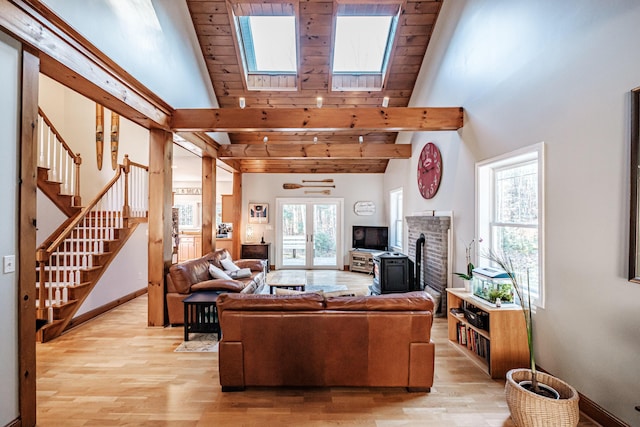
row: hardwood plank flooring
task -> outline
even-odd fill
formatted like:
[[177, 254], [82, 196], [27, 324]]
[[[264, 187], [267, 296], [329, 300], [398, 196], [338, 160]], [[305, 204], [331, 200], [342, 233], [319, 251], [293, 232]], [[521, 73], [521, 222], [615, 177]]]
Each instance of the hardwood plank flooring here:
[[[447, 342], [446, 320], [436, 318], [432, 334], [436, 345], [435, 383], [431, 393], [408, 393], [402, 388], [250, 388], [243, 392], [221, 393], [219, 384], [217, 353], [175, 353], [174, 349], [182, 342], [183, 328], [147, 328], [147, 296], [144, 295], [72, 330], [53, 341], [37, 345], [37, 426], [55, 426], [255, 426], [328, 426], [332, 425], [393, 427], [400, 426], [512, 426], [504, 396], [504, 381], [493, 380]], [[365, 291], [372, 277], [359, 273], [328, 271], [308, 272], [308, 284], [346, 284], [351, 289]], [[579, 426], [597, 425], [585, 419]]]

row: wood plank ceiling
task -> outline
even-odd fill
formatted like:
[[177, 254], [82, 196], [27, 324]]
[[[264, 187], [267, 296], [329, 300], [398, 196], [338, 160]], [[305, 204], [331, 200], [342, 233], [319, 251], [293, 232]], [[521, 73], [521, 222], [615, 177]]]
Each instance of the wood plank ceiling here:
[[[304, 0], [286, 1], [298, 12], [299, 62], [297, 78], [297, 90], [248, 90], [244, 72], [237, 46], [231, 10], [234, 6], [269, 7], [285, 1], [251, 0], [187, 0], [189, 10], [220, 108], [238, 108], [240, 96], [246, 98], [246, 109], [317, 108], [316, 97], [322, 96], [322, 109], [381, 107], [383, 97], [389, 97], [389, 107], [407, 107], [441, 6], [441, 0], [399, 0], [400, 12], [395, 40], [389, 60], [388, 73], [381, 90], [340, 91], [330, 90], [332, 85], [331, 68], [332, 44], [336, 11], [347, 3], [362, 6], [367, 3], [360, 0]], [[357, 156], [334, 158], [326, 154], [336, 144], [359, 145], [359, 136], [364, 137], [362, 145], [395, 144], [397, 132], [383, 129], [371, 129], [364, 131], [265, 131], [229, 132], [232, 146], [223, 151], [228, 154], [227, 160], [242, 172], [269, 173], [384, 173], [389, 159], [398, 156], [391, 155], [381, 159], [381, 151], [367, 150], [376, 154], [369, 156], [360, 151]], [[315, 136], [318, 144], [326, 148], [324, 155], [270, 158], [269, 147], [276, 144], [286, 144], [296, 152], [300, 151], [300, 144], [313, 144]], [[261, 144], [266, 155], [257, 157], [234, 156], [236, 145], [248, 148], [255, 144]], [[394, 0], [370, 1], [374, 5], [393, 4]], [[269, 139], [265, 148], [264, 136]], [[276, 151], [281, 152], [283, 147], [278, 146]]]

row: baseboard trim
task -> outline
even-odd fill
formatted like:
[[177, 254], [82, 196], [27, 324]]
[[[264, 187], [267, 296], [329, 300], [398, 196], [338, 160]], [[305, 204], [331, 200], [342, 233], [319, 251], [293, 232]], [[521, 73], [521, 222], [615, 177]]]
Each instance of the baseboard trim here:
[[119, 298], [111, 302], [96, 308], [74, 318], [68, 324], [64, 331], [65, 332], [107, 312], [110, 310], [136, 298], [148, 292], [146, 287]]
[[[592, 419], [595, 422], [608, 427], [630, 427], [625, 422], [619, 419], [614, 415], [610, 413], [605, 409], [578, 391], [579, 399], [579, 408], [580, 412]], [[536, 364], [536, 369], [541, 372], [544, 372], [550, 375], [555, 375], [550, 373]]]
[[579, 392], [578, 393], [580, 398], [579, 405], [580, 411], [599, 424], [604, 426], [613, 427], [629, 427], [629, 425], [604, 409], [593, 401]]

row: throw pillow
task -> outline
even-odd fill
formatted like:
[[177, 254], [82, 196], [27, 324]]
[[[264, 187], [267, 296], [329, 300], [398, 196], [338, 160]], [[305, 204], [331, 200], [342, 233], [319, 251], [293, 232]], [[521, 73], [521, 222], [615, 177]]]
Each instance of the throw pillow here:
[[209, 266], [209, 272], [212, 277], [216, 279], [226, 279], [231, 280], [231, 277], [221, 269], [216, 266], [212, 263], [210, 263]]
[[236, 271], [240, 270], [240, 268], [233, 262], [231, 258], [224, 258], [226, 259], [221, 259], [220, 262], [224, 270], [229, 272]]
[[238, 279], [251, 277], [251, 270], [248, 268], [244, 268], [234, 271], [229, 271], [228, 274], [234, 279]]

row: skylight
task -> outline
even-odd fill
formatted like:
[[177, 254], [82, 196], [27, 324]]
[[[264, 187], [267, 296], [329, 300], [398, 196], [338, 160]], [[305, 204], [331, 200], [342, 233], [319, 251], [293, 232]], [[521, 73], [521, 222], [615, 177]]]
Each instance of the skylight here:
[[392, 25], [394, 20], [394, 16], [336, 16], [336, 31], [333, 64], [333, 73], [382, 73], [385, 67], [392, 40]]
[[295, 16], [239, 16], [238, 20], [244, 55], [248, 73], [297, 73]]

